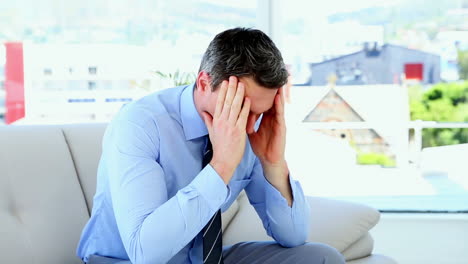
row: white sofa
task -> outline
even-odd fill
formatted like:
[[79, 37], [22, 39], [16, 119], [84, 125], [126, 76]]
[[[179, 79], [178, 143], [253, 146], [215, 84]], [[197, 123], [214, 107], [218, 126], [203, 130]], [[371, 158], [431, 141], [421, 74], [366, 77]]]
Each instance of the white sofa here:
[[[106, 124], [81, 124], [58, 126], [0, 126], [0, 262], [12, 264], [61, 264], [82, 263], [74, 254], [83, 227], [87, 221], [92, 207], [92, 200], [95, 190], [97, 166], [101, 152], [101, 140]], [[309, 241], [321, 242], [331, 245], [344, 254], [349, 264], [392, 264], [396, 262], [385, 256], [372, 254], [373, 240], [368, 231], [380, 220], [378, 211], [363, 205], [308, 196], [312, 211], [311, 231]], [[266, 234], [257, 215], [249, 204], [245, 195], [241, 194], [231, 208], [223, 214], [224, 245], [250, 240], [272, 240]]]

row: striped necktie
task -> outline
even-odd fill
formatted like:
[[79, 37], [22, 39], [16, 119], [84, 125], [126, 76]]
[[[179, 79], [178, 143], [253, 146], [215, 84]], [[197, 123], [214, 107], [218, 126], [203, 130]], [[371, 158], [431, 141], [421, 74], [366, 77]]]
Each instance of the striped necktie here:
[[[203, 235], [203, 264], [223, 264], [222, 251], [222, 237], [221, 212], [219, 209], [201, 231]], [[206, 148], [204, 152], [202, 167], [203, 168], [211, 161], [213, 153], [211, 143], [208, 137]]]

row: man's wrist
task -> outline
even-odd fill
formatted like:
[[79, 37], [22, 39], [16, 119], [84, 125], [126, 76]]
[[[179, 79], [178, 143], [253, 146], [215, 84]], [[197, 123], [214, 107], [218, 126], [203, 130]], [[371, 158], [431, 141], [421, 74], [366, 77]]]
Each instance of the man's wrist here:
[[266, 178], [273, 184], [272, 181], [277, 182], [283, 182], [288, 179], [289, 171], [286, 161], [284, 159], [277, 163], [271, 163], [264, 161], [260, 161], [261, 164]]
[[292, 191], [289, 178], [289, 170], [286, 162], [287, 161], [283, 160], [277, 164], [273, 164], [261, 161], [265, 177], [270, 184], [280, 192], [282, 196], [286, 199], [289, 206], [291, 207], [293, 202]]
[[227, 185], [232, 177], [233, 173], [234, 175], [235, 168], [232, 168], [229, 166], [224, 162], [218, 162], [215, 160], [213, 160], [209, 163], [213, 168], [220, 176], [225, 183]]

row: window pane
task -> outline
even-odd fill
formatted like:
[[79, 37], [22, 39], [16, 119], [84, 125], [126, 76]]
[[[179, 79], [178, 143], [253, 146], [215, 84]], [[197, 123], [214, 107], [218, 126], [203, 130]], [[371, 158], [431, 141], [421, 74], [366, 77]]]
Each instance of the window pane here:
[[279, 3], [278, 41], [292, 76], [293, 86], [289, 88], [288, 122], [288, 158], [291, 170], [303, 183], [304, 190], [311, 195], [332, 196], [367, 203], [385, 211], [468, 211], [468, 176], [461, 157], [468, 157], [468, 83], [463, 71], [468, 52], [468, 35], [463, 1], [373, 1], [369, 0], [351, 1], [331, 0], [309, 8], [310, 2], [297, 0]]
[[159, 0], [127, 1], [42, 1], [20, 0], [18, 1], [3, 1], [0, 5], [0, 28], [5, 29], [0, 32], [0, 43], [6, 43], [7, 52], [0, 52], [0, 71], [3, 80], [5, 57], [10, 56], [10, 61], [22, 61], [24, 65], [6, 64], [12, 67], [9, 72], [14, 72], [26, 78], [12, 82], [11, 88], [7, 87], [7, 103], [4, 103], [5, 88], [0, 89], [0, 118], [5, 107], [10, 111], [6, 121], [10, 123], [18, 119], [23, 123], [51, 123], [101, 121], [107, 121], [123, 104], [156, 90], [193, 81], [203, 54], [214, 35], [225, 29], [237, 26], [254, 27], [256, 23], [257, 1], [218, 1], [208, 0], [186, 1], [177, 0], [165, 1]]

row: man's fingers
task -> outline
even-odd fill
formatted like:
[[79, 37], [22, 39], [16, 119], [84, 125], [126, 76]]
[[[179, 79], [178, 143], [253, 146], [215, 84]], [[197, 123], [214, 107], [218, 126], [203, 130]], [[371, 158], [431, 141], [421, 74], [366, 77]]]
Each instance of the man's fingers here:
[[229, 116], [229, 122], [234, 125], [236, 123], [240, 113], [244, 99], [244, 95], [245, 87], [243, 83], [239, 82], [238, 84], [236, 93], [233, 101], [232, 104]]
[[229, 117], [230, 111], [237, 88], [237, 77], [233, 76], [232, 75], [229, 79], [228, 89], [227, 90], [224, 102], [222, 114], [227, 118]]
[[285, 107], [284, 98], [284, 92], [283, 88], [280, 88], [275, 98], [275, 110], [277, 115], [284, 115], [284, 105]]
[[217, 99], [214, 116], [216, 117], [220, 116], [223, 110], [223, 107], [226, 94], [228, 87], [228, 83], [227, 81], [223, 81], [220, 88]]
[[281, 100], [282, 105], [284, 106], [285, 104], [284, 88], [284, 86], [280, 88], [279, 87], [279, 92]]
[[282, 115], [284, 111], [283, 104], [282, 106], [280, 95], [276, 95], [275, 100], [275, 110], [276, 114]]
[[243, 106], [241, 112], [237, 121], [237, 125], [238, 125], [244, 129], [246, 129], [246, 126], [248, 118], [250, 111], [250, 107], [251, 103], [249, 98], [247, 97], [245, 97]]

